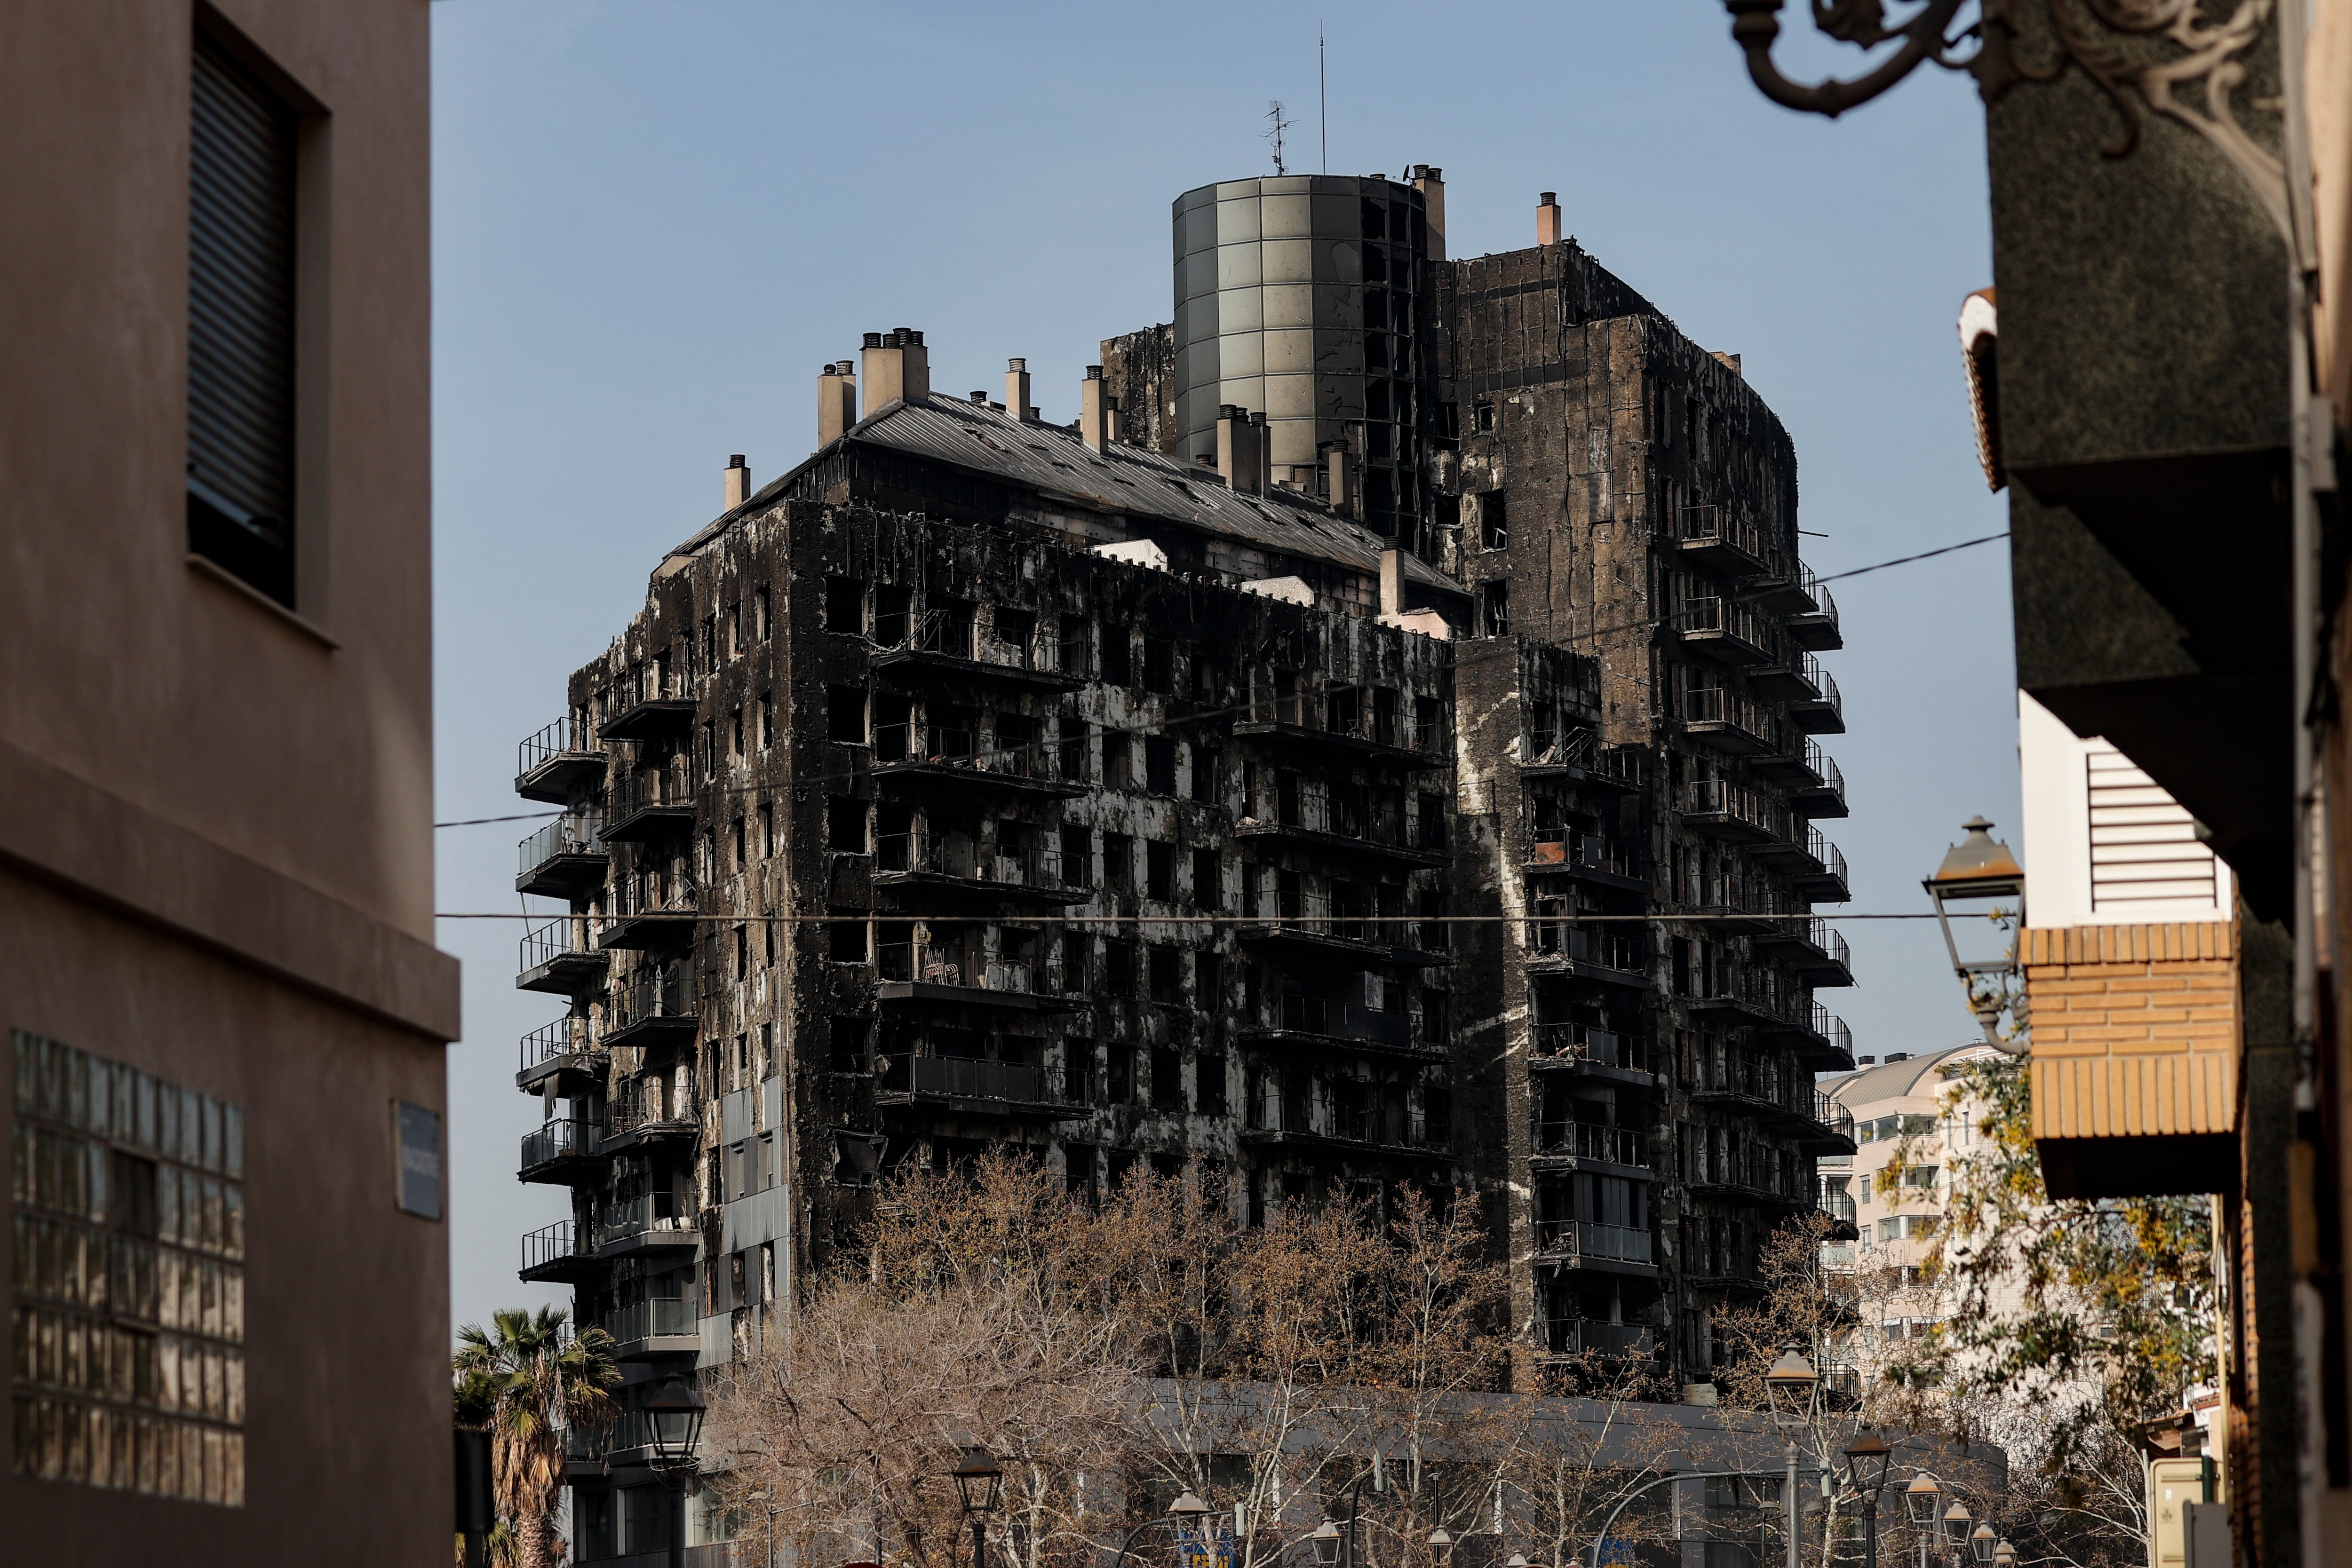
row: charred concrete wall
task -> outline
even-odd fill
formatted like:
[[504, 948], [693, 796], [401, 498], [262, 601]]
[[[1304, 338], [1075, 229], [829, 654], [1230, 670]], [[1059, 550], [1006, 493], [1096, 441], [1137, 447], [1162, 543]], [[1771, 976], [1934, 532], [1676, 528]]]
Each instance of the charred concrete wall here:
[[1176, 375], [1173, 324], [1165, 323], [1101, 340], [1099, 347], [1108, 395], [1114, 399], [1118, 414], [1118, 439], [1126, 444], [1180, 457], [1180, 434], [1176, 422]]

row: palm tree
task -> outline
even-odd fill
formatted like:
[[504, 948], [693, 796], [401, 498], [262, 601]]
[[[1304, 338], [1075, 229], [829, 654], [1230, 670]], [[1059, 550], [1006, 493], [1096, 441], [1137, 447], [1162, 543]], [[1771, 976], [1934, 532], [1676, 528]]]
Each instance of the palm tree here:
[[562, 1433], [570, 1428], [597, 1425], [610, 1418], [616, 1408], [609, 1392], [619, 1381], [614, 1343], [601, 1328], [591, 1327], [570, 1338], [563, 1333], [567, 1313], [548, 1306], [534, 1313], [520, 1308], [496, 1312], [488, 1333], [475, 1323], [461, 1328], [453, 1365], [462, 1391], [470, 1383], [475, 1402], [482, 1391], [496, 1390], [491, 1413], [493, 1487], [498, 1511], [511, 1524], [516, 1568], [551, 1568], [557, 1560], [551, 1519], [563, 1482]]

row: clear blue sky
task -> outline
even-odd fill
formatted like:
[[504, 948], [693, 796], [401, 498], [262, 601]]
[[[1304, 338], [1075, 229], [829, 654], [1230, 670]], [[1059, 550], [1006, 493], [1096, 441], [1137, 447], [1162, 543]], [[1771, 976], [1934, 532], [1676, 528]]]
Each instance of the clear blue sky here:
[[[639, 605], [658, 554], [717, 514], [727, 455], [742, 451], [763, 483], [812, 449], [816, 368], [856, 350], [861, 332], [907, 325], [925, 330], [940, 390], [998, 389], [1007, 356], [1026, 355], [1047, 417], [1066, 421], [1099, 338], [1171, 319], [1168, 202], [1194, 184], [1271, 171], [1262, 120], [1271, 99], [1289, 106], [1291, 167], [1316, 169], [1316, 7], [1281, 4], [928, 5], [449, 0], [435, 6], [436, 507], [439, 817], [457, 820], [530, 809], [509, 793], [517, 740], [562, 712], [567, 672], [603, 648]], [[1329, 7], [1329, 169], [1363, 174], [1431, 162], [1445, 170], [1452, 255], [1530, 245], [1538, 192], [1558, 191], [1571, 232], [1705, 347], [1732, 351], [1794, 435], [1811, 560], [1824, 573], [2001, 529], [2006, 511], [1976, 471], [1953, 324], [1962, 296], [1990, 280], [1981, 115], [1968, 78], [1929, 73], [1835, 124], [1785, 113], [1755, 94], [1713, 0]], [[1853, 864], [1856, 912], [1921, 909], [1918, 881], [1978, 810], [2014, 830], [2018, 784], [2004, 544], [1839, 584], [1848, 650], [1826, 660], [1844, 691], [1851, 733], [1826, 742], [1845, 770], [1855, 814], [1827, 828]], [[450, 922], [439, 936], [465, 963], [466, 1038], [450, 1051], [455, 1318], [462, 1323], [504, 1304], [568, 1298], [516, 1281], [518, 1235], [564, 1214], [562, 1192], [514, 1182], [517, 1141], [540, 1113], [512, 1085], [518, 1036], [557, 1014], [554, 999], [515, 992], [515, 922]], [[1970, 1031], [1931, 924], [1849, 925], [1859, 986], [1824, 998], [1872, 1054], [1960, 1042]], [[439, 831], [441, 909], [512, 910], [515, 823]]]

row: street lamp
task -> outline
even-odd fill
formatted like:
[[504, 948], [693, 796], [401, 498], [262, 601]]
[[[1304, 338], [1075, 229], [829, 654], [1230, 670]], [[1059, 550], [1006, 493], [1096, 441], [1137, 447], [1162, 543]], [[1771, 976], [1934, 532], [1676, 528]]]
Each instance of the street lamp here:
[[656, 1385], [641, 1400], [639, 1409], [649, 1417], [653, 1468], [667, 1476], [671, 1483], [673, 1516], [668, 1552], [669, 1568], [683, 1568], [688, 1482], [696, 1464], [695, 1450], [706, 1407], [705, 1400], [683, 1375], [673, 1373]]
[[2004, 1537], [1997, 1542], [1993, 1552], [1992, 1562], [1996, 1568], [2012, 1568], [2015, 1561], [2015, 1549]]
[[[2026, 874], [2007, 844], [1990, 839], [1991, 821], [1979, 816], [1964, 823], [1965, 836], [1960, 844], [1951, 847], [1937, 872], [1923, 883], [1931, 899], [1953, 967], [1989, 1043], [2013, 1055], [2019, 1052], [1999, 1037], [1998, 1024], [2001, 1011], [2011, 1003], [2010, 982], [2019, 970], [2013, 949], [2005, 948], [1997, 958], [1963, 960], [1948, 901], [1968, 904], [1985, 900], [2006, 899], [2022, 902]], [[2001, 914], [1997, 905], [1987, 911], [1962, 910], [1962, 917]]]
[[1310, 1536], [1316, 1562], [1323, 1568], [1333, 1568], [1337, 1563], [1342, 1533], [1336, 1522], [1327, 1515]]
[[1763, 1379], [1773, 1420], [1787, 1434], [1785, 1485], [1787, 1568], [1800, 1568], [1800, 1519], [1798, 1491], [1798, 1434], [1812, 1421], [1818, 1398], [1820, 1376], [1804, 1354], [1802, 1343], [1791, 1341], [1768, 1370]]
[[1982, 1522], [1978, 1524], [1969, 1538], [1971, 1560], [1978, 1563], [1989, 1563], [1993, 1561], [1999, 1538], [1990, 1522]]
[[1886, 1443], [1874, 1433], [1859, 1435], [1843, 1451], [1849, 1484], [1867, 1503], [1864, 1517], [1865, 1539], [1864, 1568], [1877, 1568], [1877, 1517], [1879, 1501], [1893, 1453]]
[[1427, 1539], [1434, 1568], [1449, 1568], [1454, 1539], [1441, 1524], [1430, 1532]]
[[1211, 1561], [1210, 1542], [1204, 1519], [1214, 1511], [1188, 1486], [1171, 1505], [1168, 1513], [1177, 1526], [1178, 1557], [1180, 1564], [1185, 1560], [1184, 1543], [1196, 1530], [1199, 1533], [1201, 1555], [1198, 1561], [1204, 1567]]
[[1953, 1554], [1958, 1556], [1966, 1545], [1974, 1518], [1962, 1502], [1956, 1500], [1943, 1516], [1944, 1529]]
[[1929, 1472], [1923, 1470], [1916, 1473], [1905, 1490], [1904, 1498], [1907, 1517], [1917, 1531], [1919, 1539], [1920, 1568], [1928, 1568], [1927, 1558], [1930, 1538], [1937, 1533], [1941, 1490], [1937, 1479]]
[[972, 1521], [972, 1568], [984, 1568], [984, 1534], [986, 1515], [997, 1507], [1003, 1472], [994, 1458], [986, 1448], [970, 1447], [950, 1473], [958, 1490], [964, 1512]]

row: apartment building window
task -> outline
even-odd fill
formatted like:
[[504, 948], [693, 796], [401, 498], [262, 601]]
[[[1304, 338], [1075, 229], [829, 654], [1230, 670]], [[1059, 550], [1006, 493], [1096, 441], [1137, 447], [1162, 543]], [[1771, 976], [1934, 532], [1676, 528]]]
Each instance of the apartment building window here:
[[740, 600], [730, 601], [725, 610], [726, 633], [726, 653], [730, 659], [740, 655], [745, 646], [742, 632]]
[[753, 597], [755, 635], [760, 643], [767, 643], [772, 639], [771, 591], [768, 584], [762, 583], [755, 588]]
[[1107, 626], [1104, 631], [1100, 657], [1103, 682], [1115, 685], [1132, 685], [1132, 651], [1129, 634], [1123, 627]]
[[772, 694], [762, 691], [758, 698], [758, 716], [757, 745], [763, 753], [772, 746], [774, 705]]
[[1088, 725], [1084, 719], [1064, 715], [1057, 719], [1060, 777], [1068, 781], [1082, 781], [1087, 776], [1088, 740]]
[[1147, 737], [1144, 742], [1147, 789], [1154, 794], [1175, 795], [1177, 783], [1176, 743], [1172, 738], [1164, 737]]
[[194, 54], [192, 104], [187, 491], [188, 549], [282, 604], [295, 604], [296, 168], [299, 114], [247, 68], [199, 30]]
[[836, 908], [830, 910], [827, 925], [829, 955], [832, 961], [841, 963], [865, 963], [867, 959], [866, 923], [859, 912]]
[[1156, 1111], [1171, 1112], [1183, 1110], [1181, 1056], [1174, 1048], [1154, 1048], [1151, 1052], [1151, 1108]]
[[1507, 584], [1499, 580], [1483, 585], [1478, 595], [1483, 635], [1492, 637], [1505, 636], [1510, 634]]
[[1103, 838], [1104, 881], [1107, 890], [1116, 895], [1125, 896], [1133, 894], [1132, 839], [1129, 835], [1106, 833]]
[[1221, 791], [1221, 757], [1216, 751], [1194, 746], [1192, 752], [1191, 796], [1194, 800], [1213, 803], [1219, 799]]
[[1069, 1037], [1064, 1041], [1064, 1099], [1066, 1103], [1079, 1105], [1091, 1103], [1093, 1096], [1095, 1050], [1093, 1040], [1082, 1037]]
[[1181, 979], [1181, 951], [1174, 946], [1153, 944], [1149, 950], [1149, 981], [1150, 999], [1155, 1003], [1172, 1006], [1181, 1005], [1182, 1000]]
[[747, 725], [743, 713], [739, 710], [731, 716], [730, 752], [736, 758], [745, 756]]
[[1228, 1108], [1227, 1058], [1221, 1052], [1202, 1051], [1196, 1058], [1194, 1109], [1201, 1114], [1223, 1114]]
[[1208, 1018], [1220, 1018], [1223, 1000], [1221, 960], [1217, 953], [1202, 951], [1195, 954], [1195, 991], [1196, 1004]]
[[866, 740], [866, 694], [858, 688], [827, 687], [827, 738], [836, 743], [863, 744]]
[[828, 847], [833, 852], [861, 853], [866, 852], [868, 811], [866, 801], [851, 797], [831, 797], [827, 800]]
[[1160, 841], [1148, 841], [1146, 844], [1147, 867], [1146, 894], [1151, 899], [1171, 903], [1175, 897], [1174, 874], [1174, 845]]
[[1131, 1102], [1133, 1095], [1133, 1047], [1114, 1041], [1107, 1054], [1106, 1100], [1113, 1105]]
[[1480, 545], [1483, 549], [1491, 551], [1507, 549], [1509, 543], [1509, 536], [1505, 492], [1495, 490], [1479, 495]]
[[859, 580], [830, 575], [825, 581], [825, 630], [830, 632], [857, 635], [865, 631], [865, 584]]
[[1090, 938], [1083, 934], [1065, 933], [1061, 939], [1062, 988], [1066, 994], [1083, 995], [1087, 991], [1088, 961]]
[[1146, 692], [1161, 695], [1171, 695], [1174, 689], [1174, 647], [1168, 640], [1147, 636], [1144, 640], [1143, 676], [1142, 686]]
[[1103, 768], [1102, 784], [1107, 789], [1124, 789], [1131, 787], [1130, 735], [1124, 730], [1106, 729], [1102, 737]]
[[774, 810], [772, 803], [762, 803], [758, 809], [760, 823], [760, 836], [762, 857], [772, 857], [775, 852]]
[[1132, 998], [1136, 993], [1137, 971], [1137, 945], [1131, 940], [1109, 939], [1105, 942], [1106, 965], [1105, 989], [1109, 995]]
[[1223, 906], [1220, 854], [1214, 850], [1198, 850], [1192, 856], [1192, 901], [1199, 909], [1210, 912], [1221, 911]]
[[739, 815], [732, 819], [731, 833], [734, 864], [739, 873], [748, 865], [747, 850], [747, 830], [745, 819]]

